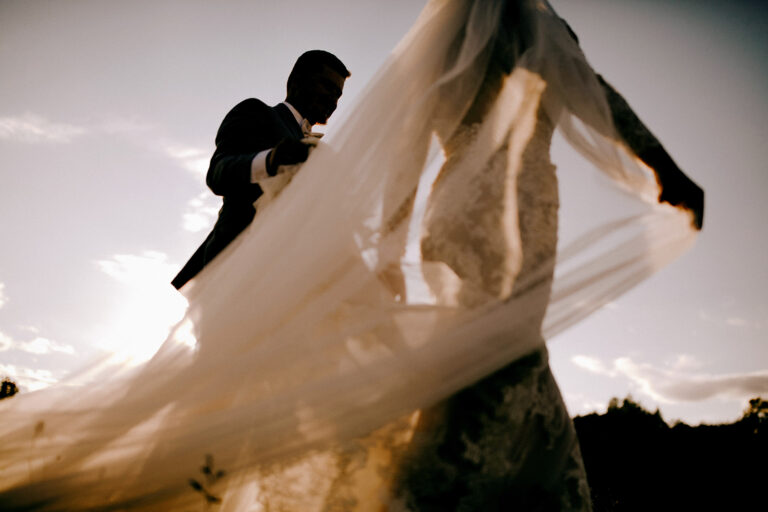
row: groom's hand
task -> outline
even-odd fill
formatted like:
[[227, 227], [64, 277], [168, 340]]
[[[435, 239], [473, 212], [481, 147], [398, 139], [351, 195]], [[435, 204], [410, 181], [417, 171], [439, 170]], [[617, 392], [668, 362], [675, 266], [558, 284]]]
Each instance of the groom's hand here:
[[277, 168], [281, 165], [290, 165], [300, 163], [306, 161], [309, 153], [310, 146], [298, 140], [290, 138], [283, 138], [269, 153], [266, 160], [266, 168], [268, 176], [275, 176], [277, 172]]

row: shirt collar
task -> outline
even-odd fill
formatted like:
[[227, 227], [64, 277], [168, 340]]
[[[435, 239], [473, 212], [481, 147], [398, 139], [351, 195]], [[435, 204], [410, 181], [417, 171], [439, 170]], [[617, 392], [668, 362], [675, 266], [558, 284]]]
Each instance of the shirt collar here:
[[286, 106], [289, 110], [295, 119], [297, 123], [300, 127], [303, 123], [304, 119], [302, 115], [289, 103], [285, 101], [281, 103]]

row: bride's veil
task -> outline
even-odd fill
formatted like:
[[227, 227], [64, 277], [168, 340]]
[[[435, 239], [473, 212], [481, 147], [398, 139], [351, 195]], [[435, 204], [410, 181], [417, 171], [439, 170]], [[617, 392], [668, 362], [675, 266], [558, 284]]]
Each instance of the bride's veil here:
[[[364, 434], [404, 414], [434, 403], [540, 345], [539, 326], [529, 327], [530, 310], [538, 302], [535, 275], [524, 291], [491, 298], [472, 308], [455, 299], [463, 278], [434, 263], [422, 262], [418, 249], [424, 208], [433, 178], [445, 159], [443, 145], [457, 129], [478, 92], [496, 40], [513, 25], [509, 76], [483, 124], [482, 136], [459, 169], [470, 179], [480, 179], [481, 163], [506, 143], [511, 155], [508, 172], [514, 176], [520, 163], [514, 152], [527, 141], [540, 102], [566, 138], [617, 186], [626, 212], [597, 212], [599, 221], [559, 251], [554, 283], [543, 331], [547, 337], [558, 333], [653, 273], [688, 247], [695, 237], [689, 213], [655, 202], [659, 191], [651, 172], [629, 153], [616, 134], [603, 91], [570, 32], [545, 1], [464, 1], [432, 0], [335, 132], [328, 135], [288, 186], [220, 256], [183, 290], [190, 304], [186, 315], [151, 361], [131, 371], [112, 367], [92, 378], [0, 402], [0, 500], [3, 510], [176, 509], [225, 496], [224, 507], [236, 508], [235, 493], [272, 465]], [[510, 218], [517, 217], [517, 204], [509, 201]], [[509, 240], [519, 238], [511, 221]]]

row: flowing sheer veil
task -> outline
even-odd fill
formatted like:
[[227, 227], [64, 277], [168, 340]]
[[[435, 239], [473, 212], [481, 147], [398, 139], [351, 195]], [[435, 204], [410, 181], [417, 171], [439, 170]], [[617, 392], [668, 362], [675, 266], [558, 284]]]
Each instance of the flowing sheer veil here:
[[[510, 177], [519, 170], [521, 149], [531, 135], [537, 108], [541, 103], [567, 140], [616, 186], [602, 193], [620, 197], [624, 212], [595, 212], [599, 220], [559, 251], [543, 334], [550, 337], [601, 307], [682, 253], [696, 238], [689, 212], [657, 203], [659, 189], [651, 172], [621, 143], [597, 78], [564, 24], [545, 1], [432, 0], [380, 70], [338, 131], [325, 138], [290, 184], [212, 264], [184, 289], [190, 308], [156, 355], [143, 366], [130, 370], [112, 367], [53, 388], [0, 402], [0, 500], [4, 510], [177, 509], [199, 505], [201, 493], [189, 479], [217, 481], [224, 510], [233, 510], [254, 496], [244, 491], [273, 464], [365, 434], [401, 415], [433, 403], [536, 348], [542, 339], [527, 319], [542, 290], [533, 275], [529, 286], [517, 286], [474, 307], [463, 306], [454, 296], [463, 279], [444, 265], [420, 260], [421, 218], [433, 178], [445, 159], [442, 144], [454, 133], [475, 98], [497, 37], [509, 38], [511, 71], [483, 124], [482, 133], [459, 165], [465, 179], [481, 179], [482, 162], [507, 143]], [[508, 200], [510, 259], [505, 263], [510, 283], [515, 281], [516, 204], [513, 197]], [[207, 453], [216, 464], [206, 477], [199, 472]]]

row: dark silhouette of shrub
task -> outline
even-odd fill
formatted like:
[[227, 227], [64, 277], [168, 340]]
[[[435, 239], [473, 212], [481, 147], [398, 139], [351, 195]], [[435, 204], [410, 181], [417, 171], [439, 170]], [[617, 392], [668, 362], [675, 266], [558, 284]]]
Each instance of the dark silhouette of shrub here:
[[768, 441], [766, 415], [768, 411], [768, 403], [759, 398], [753, 399], [743, 417], [732, 424], [691, 426], [680, 422], [671, 427], [665, 423], [658, 410], [652, 414], [628, 397], [620, 405], [617, 399], [612, 400], [605, 415], [591, 414], [574, 419], [588, 476], [595, 511], [676, 510], [761, 510], [767, 504], [760, 491], [768, 480]]
[[220, 504], [222, 500], [210, 492], [208, 489], [227, 474], [224, 470], [215, 470], [214, 465], [214, 460], [212, 455], [206, 453], [205, 458], [205, 464], [201, 468], [201, 472], [205, 478], [205, 483], [201, 483], [199, 479], [189, 479], [188, 483], [193, 490], [201, 495], [207, 506]]
[[14, 395], [19, 392], [17, 385], [9, 379], [5, 378], [0, 385], [0, 399], [8, 398]]

